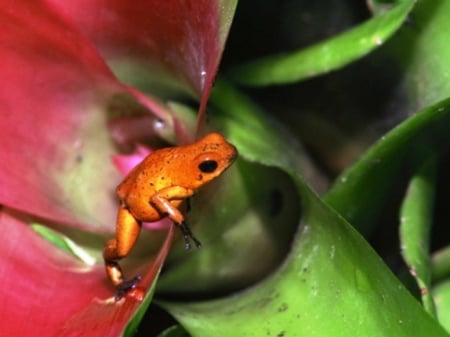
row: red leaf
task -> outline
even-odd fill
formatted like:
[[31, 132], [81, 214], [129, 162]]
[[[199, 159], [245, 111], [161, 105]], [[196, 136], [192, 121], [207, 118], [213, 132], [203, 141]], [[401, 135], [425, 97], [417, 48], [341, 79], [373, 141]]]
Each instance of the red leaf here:
[[[98, 263], [93, 266], [88, 266], [45, 241], [18, 218], [6, 211], [1, 211], [0, 216], [0, 224], [2, 228], [2, 245], [0, 245], [0, 254], [2, 261], [0, 265], [2, 305], [0, 307], [0, 314], [2, 318], [2, 336], [119, 336], [141, 303], [129, 297], [117, 302], [113, 301], [114, 291], [107, 281], [102, 262]], [[157, 255], [139, 268], [144, 276], [138, 286], [148, 290], [156, 278], [169, 250], [173, 236], [173, 228], [171, 228], [163, 246]]]
[[129, 1], [115, 0], [104, 1], [76, 0], [69, 1], [49, 0], [75, 22], [78, 27], [95, 43], [113, 68], [115, 64], [132, 63], [134, 67], [147, 69], [139, 74], [150, 73], [151, 81], [157, 80], [158, 75], [154, 75], [162, 68], [174, 78], [178, 86], [185, 82], [185, 88], [191, 91], [201, 99], [200, 113], [202, 117], [216, 75], [236, 1], [202, 0], [164, 0]]
[[[66, 207], [65, 196], [58, 185], [57, 176], [63, 173], [67, 164], [79, 161], [84, 146], [81, 129], [94, 122], [93, 108], [105, 99], [105, 95], [113, 89], [115, 84], [114, 77], [90, 43], [77, 34], [65, 22], [42, 6], [38, 1], [31, 1], [22, 6], [12, 6], [4, 1], [0, 6], [0, 19], [2, 26], [0, 34], [0, 76], [4, 79], [0, 92], [0, 111], [2, 111], [0, 141], [2, 148], [0, 152], [0, 162], [4, 163], [0, 170], [0, 203], [15, 208], [44, 217], [63, 222], [77, 222], [73, 212]], [[115, 91], [120, 88], [117, 84]]]
[[187, 83], [199, 96], [214, 76], [221, 53], [219, 37], [219, 14], [218, 1], [204, 0], [170, 0], [124, 1], [120, 0], [100, 1], [83, 0], [67, 1], [54, 0], [52, 4], [73, 19], [83, 32], [93, 40], [107, 60], [124, 58], [148, 64], [152, 63], [169, 71], [177, 78]]
[[[111, 144], [105, 116], [108, 103], [112, 96], [119, 93], [133, 95], [140, 104], [154, 108], [157, 104], [137, 91], [119, 83], [104, 62], [91, 42], [56, 14], [37, 1], [20, 3], [13, 6], [4, 1], [0, 5], [0, 19], [2, 26], [0, 33], [0, 76], [4, 79], [0, 92], [0, 110], [2, 114], [0, 121], [0, 142], [2, 146], [0, 153], [0, 203], [7, 206], [56, 222], [81, 226], [91, 230], [102, 227], [112, 228], [117, 202], [114, 195], [114, 186], [121, 179], [111, 164], [110, 158], [115, 150]], [[155, 110], [161, 119], [161, 110]], [[99, 168], [103, 173], [97, 178]]]
[[[166, 112], [155, 100], [118, 81], [108, 66], [125, 58], [143, 67], [162, 67], [188, 86], [205, 104], [216, 72], [224, 39], [219, 37], [219, 1], [183, 0], [125, 2], [116, 0], [106, 1], [34, 1], [29, 2], [0, 1], [0, 76], [4, 79], [0, 93], [0, 122], [2, 150], [0, 154], [0, 204], [4, 207], [0, 212], [3, 243], [0, 247], [1, 298], [2, 333], [11, 336], [27, 335], [60, 336], [115, 336], [120, 334], [140, 304], [131, 298], [116, 303], [110, 300], [114, 293], [106, 279], [102, 260], [90, 267], [50, 244], [30, 229], [24, 217], [29, 215], [63, 225], [71, 225], [94, 232], [112, 228], [116, 211], [116, 201], [113, 190], [120, 178], [109, 160], [115, 152], [107, 126], [106, 115], [113, 96], [132, 96], [143, 111], [164, 119]], [[173, 235], [172, 225], [158, 255], [147, 259], [139, 268], [144, 277], [139, 285], [147, 291], [154, 282], [169, 250]]]

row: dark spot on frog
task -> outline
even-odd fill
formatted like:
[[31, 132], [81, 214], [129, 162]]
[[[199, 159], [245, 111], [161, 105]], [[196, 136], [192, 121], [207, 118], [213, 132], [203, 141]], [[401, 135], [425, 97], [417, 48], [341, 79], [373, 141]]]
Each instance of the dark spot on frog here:
[[277, 336], [278, 337], [284, 337], [285, 335], [285, 331], [282, 331], [278, 333]]

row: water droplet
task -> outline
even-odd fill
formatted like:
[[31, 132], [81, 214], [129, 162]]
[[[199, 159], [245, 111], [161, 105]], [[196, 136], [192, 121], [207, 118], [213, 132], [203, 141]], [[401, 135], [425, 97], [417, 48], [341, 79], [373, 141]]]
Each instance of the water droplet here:
[[205, 70], [202, 70], [200, 73], [201, 82], [201, 86], [204, 87], [205, 83], [205, 80], [207, 73]]
[[333, 259], [335, 255], [336, 248], [333, 244], [330, 248], [330, 252], [329, 253], [330, 259]]
[[373, 40], [376, 45], [380, 46], [383, 42], [382, 38], [379, 36], [377, 35], [373, 37]]
[[165, 122], [161, 119], [156, 119], [155, 121], [154, 119], [153, 126], [155, 130], [160, 130], [164, 128], [165, 126]]

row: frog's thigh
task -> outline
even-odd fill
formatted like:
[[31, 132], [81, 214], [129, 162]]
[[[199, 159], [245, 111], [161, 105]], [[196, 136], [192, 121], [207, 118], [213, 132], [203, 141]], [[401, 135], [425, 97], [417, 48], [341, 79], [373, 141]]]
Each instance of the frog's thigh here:
[[159, 212], [151, 204], [149, 199], [139, 198], [128, 198], [125, 203], [128, 210], [131, 210], [133, 216], [138, 219], [142, 222], [152, 222], [160, 220], [161, 216]]
[[166, 215], [173, 221], [178, 224], [180, 224], [184, 221], [184, 217], [182, 213], [176, 208], [181, 204], [182, 200], [193, 195], [193, 190], [185, 188], [178, 186], [170, 186], [172, 187], [165, 188], [159, 191], [152, 196], [151, 201], [152, 205], [162, 214]]
[[117, 251], [117, 255], [121, 257], [128, 255], [128, 254], [134, 246], [139, 236], [141, 228], [141, 224], [130, 212], [127, 208], [121, 205], [118, 212], [117, 219], [116, 231]]

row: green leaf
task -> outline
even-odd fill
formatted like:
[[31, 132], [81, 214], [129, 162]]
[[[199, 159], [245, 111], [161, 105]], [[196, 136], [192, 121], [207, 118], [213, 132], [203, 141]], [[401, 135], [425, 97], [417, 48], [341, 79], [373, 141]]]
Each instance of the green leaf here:
[[304, 150], [292, 135], [290, 135], [282, 125], [276, 120], [262, 113], [258, 106], [248, 98], [237, 91], [230, 84], [223, 80], [218, 80], [212, 93], [211, 99], [211, 103], [215, 106], [219, 107], [221, 112], [216, 113], [215, 118], [219, 121], [227, 135], [237, 144], [240, 155], [247, 160], [269, 166], [289, 168], [293, 171], [297, 171], [309, 182], [314, 186], [314, 184], [320, 185], [320, 178], [317, 174], [317, 170], [312, 164]]
[[418, 171], [411, 180], [402, 205], [400, 213], [400, 238], [403, 258], [407, 264], [411, 275], [415, 278], [421, 293], [422, 301], [425, 309], [432, 317], [436, 317], [435, 307], [431, 293], [431, 272], [429, 250], [429, 243], [433, 212], [434, 198], [436, 178], [436, 161], [433, 156], [421, 166]]
[[167, 329], [161, 333], [158, 337], [189, 337], [189, 335], [187, 333], [181, 326], [177, 325], [178, 326], [173, 326]]
[[303, 186], [299, 180], [295, 182], [302, 192], [305, 215], [302, 220], [302, 229], [298, 234], [294, 247], [286, 262], [280, 269], [264, 282], [246, 291], [221, 300], [199, 303], [181, 304], [165, 303], [164, 306], [179, 320], [192, 336], [231, 336], [238, 329], [240, 336], [281, 336], [294, 334], [298, 336], [426, 336], [447, 336], [443, 330], [427, 315], [416, 301], [391, 273], [359, 235], [347, 224], [331, 211]]
[[450, 45], [448, 41], [448, 32], [450, 28], [450, 22], [447, 14], [450, 10], [450, 2], [445, 0], [422, 0], [417, 3], [410, 15], [410, 22], [392, 38], [388, 42], [385, 47], [387, 52], [394, 56], [392, 62], [400, 68], [403, 74], [401, 86], [407, 90], [412, 111], [416, 111], [442, 100], [449, 96], [450, 88], [448, 60], [450, 59]]
[[[450, 124], [450, 99], [447, 99], [427, 108], [405, 121], [383, 137], [375, 144], [355, 163], [337, 178], [334, 184], [326, 194], [323, 199], [358, 229], [365, 230], [375, 222], [380, 211], [387, 201], [386, 197], [393, 187], [393, 182], [411, 175], [425, 159], [448, 149], [450, 142], [450, 135], [448, 131]], [[357, 195], [357, 204], [354, 200]]]
[[440, 284], [433, 290], [433, 294], [436, 304], [437, 312], [439, 321], [442, 326], [448, 331], [450, 331], [450, 281], [447, 281]]
[[[393, 187], [393, 183], [412, 174], [426, 157], [446, 150], [450, 141], [447, 130], [449, 126], [447, 97], [450, 89], [448, 78], [448, 62], [450, 51], [446, 32], [450, 29], [450, 23], [446, 14], [450, 9], [450, 2], [425, 0], [417, 2], [410, 16], [410, 20], [383, 48], [383, 52], [394, 55], [394, 62], [401, 68], [403, 76], [400, 86], [408, 90], [410, 110], [423, 109], [419, 114], [406, 121], [380, 140], [344, 173], [340, 176], [325, 197], [326, 201], [341, 213], [354, 226], [363, 231], [370, 227], [386, 202], [385, 197]], [[358, 195], [358, 203], [353, 200], [353, 195]], [[415, 159], [416, 152], [420, 153]], [[406, 169], [406, 173], [401, 171]]]
[[251, 86], [264, 86], [276, 84], [285, 84], [295, 82], [332, 71], [362, 57], [381, 45], [393, 34], [397, 31], [405, 21], [408, 14], [414, 6], [414, 1], [400, 1], [388, 11], [383, 12], [379, 15], [337, 36], [316, 44], [308, 48], [285, 54], [267, 57], [257, 60], [233, 68], [229, 75], [232, 80], [240, 84]]
[[[222, 294], [237, 290], [255, 283], [272, 271], [282, 262], [288, 251], [297, 226], [299, 214], [297, 193], [288, 175], [274, 168], [248, 162], [240, 158], [220, 180], [210, 186], [205, 186], [191, 201], [192, 208], [188, 215], [188, 220], [196, 234], [202, 242], [202, 249], [195, 251], [187, 252], [181, 244], [174, 244], [167, 266], [158, 283], [158, 293], [176, 294], [177, 297], [186, 294]], [[272, 223], [278, 223], [277, 228], [273, 228]]]
[[443, 280], [450, 277], [450, 245], [433, 254], [432, 259], [432, 279], [435, 283]]
[[[314, 172], [311, 164], [301, 155], [301, 150], [297, 143], [275, 130], [282, 127], [276, 123], [245, 112], [255, 109], [250, 101], [239, 96], [223, 82], [219, 81], [216, 85], [211, 101], [217, 106], [225, 106], [233, 101], [236, 114], [228, 115], [217, 113], [211, 116], [209, 123], [217, 123], [219, 129], [238, 147], [239, 154], [237, 162], [217, 181], [204, 187], [191, 201], [191, 209], [188, 220], [196, 234], [201, 240], [203, 245], [200, 251], [187, 253], [181, 245], [174, 244], [168, 262], [168, 266], [158, 282], [158, 292], [183, 294], [188, 293], [204, 294], [229, 292], [250, 285], [265, 276], [280, 264], [289, 249], [293, 234], [297, 228], [299, 212], [298, 203], [298, 194], [289, 175], [266, 164], [280, 161], [294, 170]], [[246, 125], [245, 129], [230, 127], [231, 124]], [[262, 142], [260, 137], [266, 129], [265, 139], [269, 142]], [[272, 223], [279, 223], [274, 229]], [[249, 117], [241, 119], [240, 115]], [[285, 147], [289, 140], [289, 147]]]
[[[298, 175], [295, 158], [289, 158], [288, 146], [280, 147], [282, 140], [288, 138], [287, 134], [279, 134], [278, 142], [265, 137], [254, 143], [250, 138], [274, 132], [274, 128], [265, 129], [270, 122], [256, 110], [249, 109], [235, 116], [240, 100], [239, 94], [234, 92], [235, 100], [228, 100], [221, 113], [230, 131], [230, 139], [238, 148], [242, 156], [280, 169], [289, 174], [300, 197], [298, 206], [302, 211], [298, 230], [291, 250], [284, 263], [265, 280], [243, 291], [222, 299], [193, 303], [160, 302], [164, 307], [170, 311], [192, 336], [234, 336], [238, 331], [240, 336], [409, 336], [449, 336], [423, 309], [358, 233], [339, 215], [317, 197]], [[259, 120], [262, 128], [258, 129], [253, 120]], [[275, 229], [278, 223], [272, 223]]]
[[89, 253], [85, 249], [63, 234], [48, 227], [38, 224], [32, 224], [31, 228], [48, 241], [54, 245], [62, 250], [67, 252], [78, 258], [78, 259], [91, 266], [95, 264], [96, 258]]

